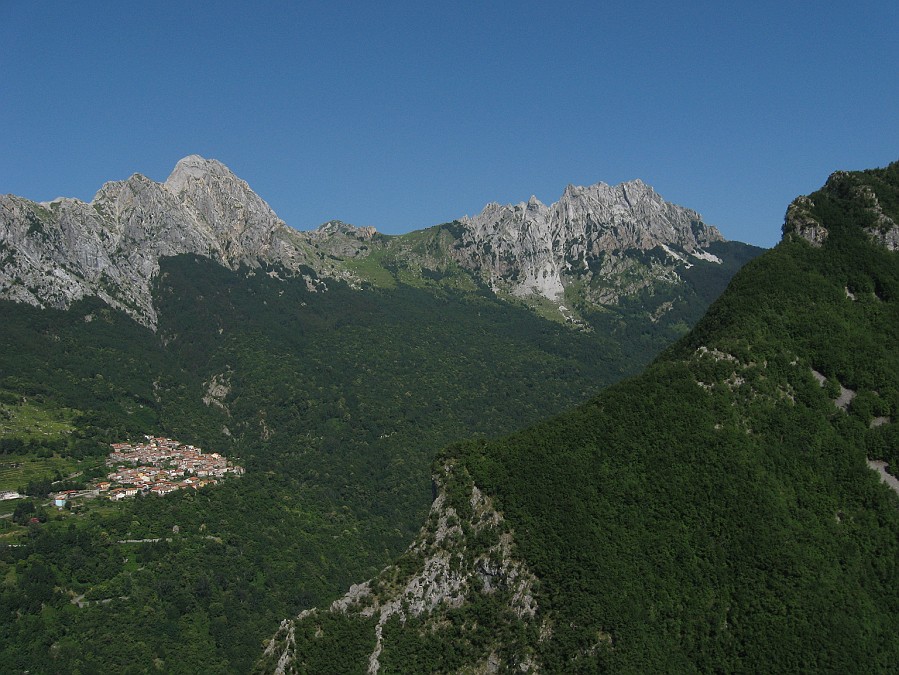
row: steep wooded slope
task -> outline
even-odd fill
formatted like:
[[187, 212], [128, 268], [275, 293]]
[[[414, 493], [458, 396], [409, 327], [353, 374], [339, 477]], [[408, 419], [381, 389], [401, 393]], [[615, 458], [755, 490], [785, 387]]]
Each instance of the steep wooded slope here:
[[241, 479], [207, 489], [109, 504], [105, 499], [77, 505], [71, 512], [51, 509], [48, 523], [21, 527], [0, 519], [0, 671], [124, 671], [136, 660], [176, 672], [246, 672], [282, 617], [337, 596], [352, 580], [370, 576], [406, 548], [427, 511], [431, 495], [429, 467], [439, 448], [462, 437], [507, 433], [583, 401], [588, 394], [628, 374], [652, 353], [644, 346], [635, 349], [625, 333], [578, 332], [499, 299], [488, 291], [467, 292], [407, 286], [361, 291], [331, 280], [327, 292], [315, 292], [280, 268], [260, 266], [231, 270], [201, 255], [162, 259], [153, 294], [159, 318], [155, 333], [95, 298], [83, 298], [64, 311], [0, 301], [0, 416], [21, 410], [70, 411], [72, 431], [49, 438], [31, 428], [26, 439], [3, 436], [3, 470], [52, 452], [67, 456], [73, 473], [100, 459], [109, 449], [102, 444], [146, 433], [169, 436], [238, 458], [248, 473]]
[[[259, 670], [297, 672], [332, 664], [347, 671], [544, 670], [553, 672], [701, 670], [887, 672], [899, 657], [899, 498], [867, 465], [866, 459], [898, 460], [896, 422], [899, 411], [899, 255], [894, 251], [899, 217], [899, 162], [881, 170], [834, 174], [823, 189], [790, 205], [782, 244], [746, 266], [695, 329], [639, 376], [609, 388], [584, 407], [501, 440], [469, 442], [450, 447], [434, 466], [442, 491], [421, 534], [403, 558], [328, 610], [306, 613], [284, 623], [267, 648]], [[349, 642], [337, 655], [316, 646], [338, 635]]]
[[[564, 248], [531, 247], [530, 233], [560, 224], [547, 210], [502, 209], [504, 238], [460, 240], [469, 226], [460, 221], [394, 238], [335, 222], [307, 234], [290, 230], [246, 184], [216, 161], [189, 156], [163, 184], [140, 176], [104, 186], [91, 204], [62, 199], [41, 206], [13, 196], [0, 198], [0, 317], [0, 415], [22, 420], [34, 411], [61, 420], [52, 438], [25, 421], [0, 434], [4, 471], [18, 472], [23, 464], [59, 459], [76, 481], [104, 474], [105, 444], [146, 433], [163, 434], [241, 459], [246, 477], [214, 488], [118, 503], [78, 503], [72, 511], [51, 511], [47, 523], [0, 524], [0, 671], [124, 671], [136, 662], [175, 672], [246, 671], [257, 658], [260, 641], [286, 616], [338, 595], [351, 580], [371, 576], [409, 544], [429, 506], [429, 466], [438, 449], [461, 438], [509, 433], [585, 400], [604, 386], [632, 374], [691, 325], [743, 261], [758, 253], [753, 247], [719, 240], [692, 212], [665, 203], [646, 186], [631, 193], [634, 209], [621, 202], [621, 187], [588, 189], [592, 206], [572, 210]], [[492, 288], [485, 246], [519, 247], [530, 256], [569, 255], [571, 246], [590, 245], [589, 263], [560, 278], [598, 293], [610, 279], [596, 267], [600, 236], [615, 239], [612, 224], [629, 233], [614, 256], [621, 296], [575, 294], [582, 331], [561, 325], [561, 310], [546, 297], [513, 295], [513, 275]], [[32, 507], [41, 509], [49, 489], [33, 488]], [[653, 244], [657, 229], [672, 248]]]

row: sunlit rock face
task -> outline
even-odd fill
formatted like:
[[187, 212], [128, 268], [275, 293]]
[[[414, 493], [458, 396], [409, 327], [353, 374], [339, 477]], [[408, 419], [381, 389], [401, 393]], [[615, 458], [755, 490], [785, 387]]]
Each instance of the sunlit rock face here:
[[[657, 283], [680, 284], [679, 271], [699, 262], [722, 262], [702, 248], [724, 239], [694, 211], [668, 203], [640, 180], [610, 186], [602, 183], [587, 187], [568, 186], [559, 201], [549, 206], [534, 198], [516, 205], [488, 204], [478, 216], [463, 218], [438, 229], [444, 234], [429, 248], [415, 245], [416, 234], [390, 238], [371, 228], [330, 221], [313, 231], [301, 232], [287, 226], [247, 184], [218, 161], [193, 155], [180, 160], [166, 181], [159, 183], [137, 174], [123, 181], [105, 183], [90, 203], [64, 198], [41, 204], [10, 195], [0, 197], [0, 298], [45, 307], [65, 308], [83, 296], [95, 296], [153, 329], [158, 321], [151, 293], [160, 258], [187, 253], [207, 257], [227, 267], [270, 265], [304, 278], [309, 288], [326, 290], [324, 279], [339, 279], [358, 289], [369, 281], [354, 263], [376, 251], [390, 251], [392, 260], [413, 269], [435, 269], [448, 261], [497, 292], [560, 302], [569, 285], [581, 284], [576, 297], [587, 305], [613, 304]], [[640, 254], [656, 249], [649, 257]]]
[[85, 295], [95, 295], [148, 326], [155, 326], [156, 316], [150, 293], [151, 279], [158, 270], [160, 257], [189, 253], [209, 257], [229, 267], [275, 262], [296, 270], [305, 258], [298, 234], [286, 226], [257, 194], [220, 162], [191, 155], [180, 161], [165, 183], [157, 183], [137, 173], [125, 181], [105, 183], [90, 203], [64, 198], [40, 204], [10, 195], [0, 197], [0, 245], [4, 259], [0, 272], [0, 297], [35, 305], [63, 308]]
[[560, 299], [566, 285], [566, 277], [587, 273], [610, 254], [614, 255], [626, 251], [645, 251], [661, 246], [674, 247], [685, 253], [703, 256], [702, 248], [723, 238], [717, 229], [703, 223], [700, 215], [694, 211], [667, 202], [639, 179], [613, 186], [602, 183], [587, 187], [568, 186], [559, 201], [548, 206], [533, 197], [527, 202], [511, 205], [488, 204], [478, 216], [464, 218], [460, 222], [463, 232], [455, 253], [462, 266], [480, 270], [494, 286], [504, 285], [515, 295], [537, 294], [552, 300]]

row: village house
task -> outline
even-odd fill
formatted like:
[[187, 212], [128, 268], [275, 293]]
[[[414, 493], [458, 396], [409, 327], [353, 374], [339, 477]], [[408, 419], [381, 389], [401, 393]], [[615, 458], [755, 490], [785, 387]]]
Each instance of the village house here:
[[179, 486], [175, 484], [163, 482], [160, 482], [151, 487], [150, 491], [155, 494], [162, 495], [168, 494], [175, 491], [175, 490], [179, 489]]

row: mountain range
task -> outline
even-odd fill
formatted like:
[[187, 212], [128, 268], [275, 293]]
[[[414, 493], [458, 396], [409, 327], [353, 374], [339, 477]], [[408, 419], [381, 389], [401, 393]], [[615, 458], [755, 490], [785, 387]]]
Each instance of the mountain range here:
[[[788, 206], [782, 242], [769, 253], [722, 238], [693, 211], [669, 204], [640, 182], [567, 189], [556, 204], [488, 205], [481, 214], [394, 237], [332, 220], [309, 233], [288, 228], [249, 187], [218, 162], [188, 156], [163, 184], [139, 176], [104, 186], [90, 204], [64, 199], [40, 205], [14, 196], [0, 198], [0, 488], [27, 496], [1, 503], [0, 546], [0, 670], [6, 672], [312, 672], [794, 670], [888, 671], [898, 656], [897, 498], [871, 468], [899, 463], [899, 346], [897, 342], [899, 167], [834, 174], [822, 189]], [[104, 476], [109, 443], [158, 434], [221, 453], [247, 469], [243, 478], [212, 487], [116, 502], [86, 499], [59, 511], [47, 505], [47, 493]]]
[[[279, 266], [285, 273], [303, 278], [310, 288], [326, 288], [328, 279], [343, 279], [358, 288], [392, 282], [390, 273], [466, 285], [485, 285], [496, 293], [545, 303], [554, 319], [582, 323], [584, 315], [638, 296], [643, 290], [662, 297], [655, 289], [678, 289], [677, 298], [690, 293], [687, 272], [692, 266], [739, 265], [759, 250], [726, 241], [694, 211], [668, 203], [638, 179], [612, 187], [601, 183], [586, 188], [569, 185], [558, 202], [547, 207], [535, 198], [517, 205], [488, 204], [480, 214], [394, 238], [332, 220], [313, 231], [299, 231], [287, 226], [251, 188], [220, 162], [193, 155], [180, 160], [167, 180], [159, 184], [137, 173], [125, 181], [105, 183], [90, 203], [64, 198], [41, 204], [10, 195], [0, 197], [0, 298], [63, 309], [79, 298], [95, 296], [152, 328], [158, 319], [151, 288], [161, 258], [183, 254], [201, 255], [232, 269], [241, 266]], [[667, 298], [646, 311], [657, 316], [669, 310], [674, 300]]]
[[[337, 597], [352, 580], [372, 577], [412, 541], [433, 499], [430, 467], [441, 448], [464, 438], [495, 438], [560, 413], [641, 368], [694, 324], [741, 265], [761, 249], [724, 240], [692, 211], [668, 204], [642, 183], [567, 189], [556, 205], [487, 206], [481, 214], [395, 237], [333, 220], [308, 233], [291, 229], [244, 183], [219, 162], [194, 156], [183, 159], [163, 184], [139, 175], [103, 186], [90, 204], [63, 198], [41, 205], [12, 195], [0, 199], [0, 489], [25, 496], [0, 504], [0, 671], [249, 672], [281, 619]], [[76, 499], [64, 510], [47, 506], [49, 493], [65, 488], [79, 490], [105, 475], [108, 444], [160, 435], [220, 453], [247, 469], [242, 479], [207, 488], [128, 500]]]

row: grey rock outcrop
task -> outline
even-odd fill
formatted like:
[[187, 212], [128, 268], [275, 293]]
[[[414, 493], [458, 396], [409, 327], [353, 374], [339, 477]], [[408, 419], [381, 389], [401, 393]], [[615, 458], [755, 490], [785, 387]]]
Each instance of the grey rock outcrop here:
[[812, 214], [815, 204], [808, 196], [802, 196], [795, 199], [788, 207], [785, 217], [783, 229], [785, 237], [795, 235], [805, 240], [814, 247], [820, 248], [828, 236], [829, 232]]
[[372, 247], [376, 246], [386, 238], [378, 233], [374, 227], [357, 227], [338, 220], [332, 220], [305, 234], [310, 246], [316, 250], [333, 257], [344, 258], [353, 258], [366, 255]]
[[[515, 540], [501, 513], [496, 510], [492, 501], [474, 485], [466, 471], [459, 472], [455, 463], [448, 462], [434, 478], [438, 491], [426, 524], [404, 555], [405, 564], [388, 566], [375, 578], [350, 587], [347, 593], [326, 608], [307, 609], [292, 619], [285, 619], [267, 645], [255, 671], [283, 675], [308, 671], [302, 662], [304, 649], [299, 636], [305, 634], [321, 635], [321, 626], [314, 631], [298, 630], [303, 624], [316, 626], [324, 615], [338, 616], [347, 621], [368, 622], [374, 635], [374, 647], [365, 664], [355, 664], [360, 671], [365, 666], [370, 675], [379, 673], [383, 651], [392, 648], [384, 627], [394, 618], [403, 623], [412, 618], [422, 620], [426, 632], [444, 632], [449, 628], [445, 613], [473, 602], [480, 595], [492, 595], [499, 599], [508, 620], [523, 626], [533, 623], [551, 631], [552, 619], [542, 614], [535, 598], [538, 579], [517, 556]], [[495, 642], [484, 646], [484, 660], [493, 660], [507, 669], [535, 672], [539, 669], [531, 654], [497, 636]], [[462, 514], [450, 504], [447, 483], [455, 479], [461, 482], [455, 488], [468, 496]], [[510, 662], [500, 664], [496, 653], [503, 647]]]
[[[827, 197], [835, 197], [846, 202], [850, 202], [858, 209], [854, 217], [863, 228], [865, 233], [876, 243], [891, 251], [899, 251], [899, 225], [894, 218], [886, 213], [874, 188], [870, 184], [860, 183], [860, 175], [844, 171], [837, 171], [830, 176], [821, 191]], [[821, 223], [816, 213], [816, 203], [810, 196], [799, 196], [788, 206], [783, 228], [785, 238], [797, 236], [807, 241], [816, 248], [820, 248], [828, 238], [830, 232]]]
[[287, 227], [264, 201], [220, 162], [192, 155], [181, 160], [165, 183], [157, 183], [137, 173], [125, 181], [105, 183], [90, 203], [64, 198], [40, 204], [10, 195], [0, 197], [0, 297], [35, 305], [64, 308], [79, 298], [93, 294], [148, 326], [155, 327], [156, 315], [151, 296], [151, 279], [158, 270], [160, 257], [189, 253], [209, 257], [233, 269], [241, 264], [277, 263], [294, 270], [307, 259], [299, 234]]
[[559, 201], [547, 206], [534, 197], [516, 205], [488, 204], [478, 216], [459, 220], [462, 231], [460, 243], [454, 250], [458, 262], [465, 267], [480, 271], [494, 288], [505, 288], [520, 296], [536, 294], [555, 301], [561, 296], [569, 276], [587, 273], [609, 255], [627, 251], [645, 251], [658, 247], [671, 247], [703, 259], [703, 247], [724, 239], [717, 229], [703, 223], [700, 215], [694, 211], [666, 202], [649, 186], [638, 180], [612, 186], [602, 183], [587, 187], [568, 186]]
[[867, 209], [874, 217], [875, 223], [870, 227], [866, 229], [867, 234], [879, 244], [891, 251], [899, 251], [899, 225], [883, 211], [883, 208], [874, 190], [869, 186], [861, 186], [858, 190], [860, 199], [864, 202]]
[[[339, 279], [358, 289], [372, 270], [383, 263], [412, 270], [413, 275], [452, 266], [488, 284], [494, 291], [558, 301], [568, 286], [581, 281], [580, 295], [588, 305], [612, 304], [658, 282], [675, 285], [681, 281], [676, 270], [701, 262], [722, 262], [702, 248], [723, 239], [716, 228], [704, 224], [697, 212], [665, 202], [652, 188], [637, 180], [618, 185], [568, 186], [559, 201], [547, 207], [534, 197], [517, 205], [488, 204], [480, 214], [429, 230], [439, 234], [432, 242], [418, 233], [389, 238], [370, 227], [358, 227], [331, 220], [314, 231], [302, 232], [287, 226], [251, 188], [220, 162], [193, 155], [180, 160], [166, 181], [157, 183], [137, 173], [127, 180], [105, 183], [90, 203], [64, 198], [41, 204], [11, 195], [0, 196], [0, 298], [42, 307], [65, 308], [84, 296], [95, 296], [155, 330], [157, 319], [151, 291], [161, 258], [183, 254], [202, 255], [228, 267], [273, 265], [305, 278], [309, 289], [327, 290], [323, 279]], [[356, 264], [377, 250], [385, 255], [372, 265]], [[560, 305], [561, 316], [574, 322], [571, 311]], [[639, 255], [655, 248], [654, 256]]]

